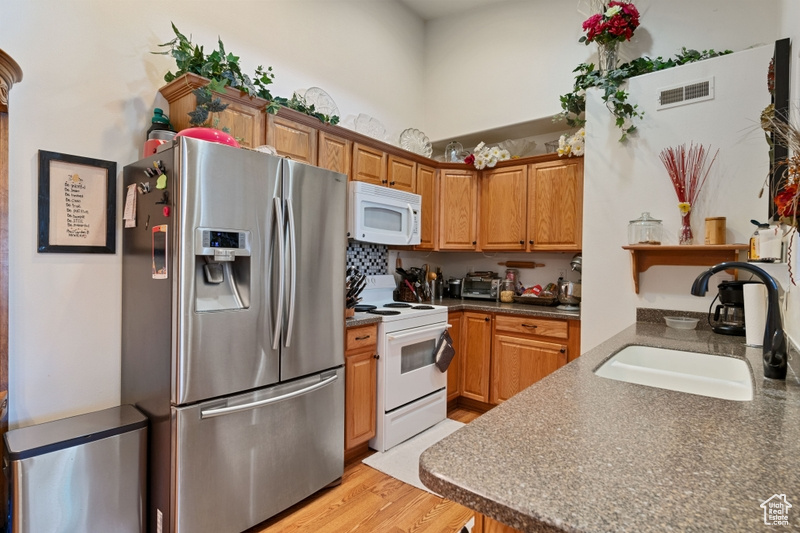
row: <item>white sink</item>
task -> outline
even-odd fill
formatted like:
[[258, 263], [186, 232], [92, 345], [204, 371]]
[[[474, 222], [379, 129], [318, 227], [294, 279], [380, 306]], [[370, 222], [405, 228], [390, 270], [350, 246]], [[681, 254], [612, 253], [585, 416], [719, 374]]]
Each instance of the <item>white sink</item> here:
[[739, 401], [751, 401], [753, 397], [753, 388], [751, 375], [748, 364], [743, 360], [730, 357], [636, 345], [630, 345], [619, 351], [594, 372], [597, 376], [620, 381], [723, 399]]

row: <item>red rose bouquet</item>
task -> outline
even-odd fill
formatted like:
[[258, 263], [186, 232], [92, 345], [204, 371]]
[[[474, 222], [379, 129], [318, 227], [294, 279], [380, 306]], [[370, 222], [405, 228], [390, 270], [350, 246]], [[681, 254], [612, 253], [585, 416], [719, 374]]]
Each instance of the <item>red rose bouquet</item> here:
[[580, 38], [579, 42], [605, 44], [630, 40], [634, 31], [639, 25], [639, 13], [635, 6], [631, 3], [620, 1], [611, 1], [604, 12], [593, 15], [583, 23], [583, 29], [587, 34]]

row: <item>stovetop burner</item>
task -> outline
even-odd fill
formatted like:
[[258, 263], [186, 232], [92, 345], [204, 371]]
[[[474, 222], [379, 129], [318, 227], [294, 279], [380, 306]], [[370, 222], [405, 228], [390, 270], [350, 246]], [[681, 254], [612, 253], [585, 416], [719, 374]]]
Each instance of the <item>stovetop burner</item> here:
[[399, 315], [402, 312], [393, 310], [385, 309], [371, 309], [373, 310], [368, 310], [367, 313], [376, 314], [376, 315], [385, 316]]
[[383, 307], [388, 308], [408, 308], [412, 307], [411, 304], [399, 302], [395, 302], [393, 303], [388, 303], [383, 305]]
[[354, 311], [357, 312], [364, 312], [372, 310], [377, 308], [378, 307], [374, 305], [364, 304], [358, 304], [354, 306]]
[[419, 310], [430, 310], [435, 309], [433, 306], [429, 305], [416, 305], [412, 307], [412, 309]]

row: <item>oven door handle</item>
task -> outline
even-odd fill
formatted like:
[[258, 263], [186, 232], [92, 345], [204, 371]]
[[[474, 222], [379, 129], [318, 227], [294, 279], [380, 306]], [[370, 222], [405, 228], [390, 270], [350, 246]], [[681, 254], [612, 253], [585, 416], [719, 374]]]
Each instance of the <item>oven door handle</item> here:
[[400, 340], [407, 337], [416, 336], [444, 328], [444, 329], [448, 329], [452, 327], [452, 324], [447, 324], [443, 325], [438, 325], [429, 327], [422, 329], [416, 329], [412, 331], [397, 335], [387, 335], [387, 338], [389, 341]]

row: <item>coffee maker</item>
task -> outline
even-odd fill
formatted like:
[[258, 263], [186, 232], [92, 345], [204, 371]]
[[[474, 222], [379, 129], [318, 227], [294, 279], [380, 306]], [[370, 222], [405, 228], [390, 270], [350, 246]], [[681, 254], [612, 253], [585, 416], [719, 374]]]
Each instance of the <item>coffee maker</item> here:
[[[727, 335], [745, 336], [745, 323], [744, 306], [743, 285], [750, 283], [759, 283], [756, 281], [723, 281], [718, 286], [718, 294], [712, 302], [709, 311], [708, 322], [714, 332]], [[713, 307], [718, 298], [719, 304]]]

